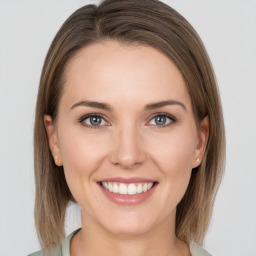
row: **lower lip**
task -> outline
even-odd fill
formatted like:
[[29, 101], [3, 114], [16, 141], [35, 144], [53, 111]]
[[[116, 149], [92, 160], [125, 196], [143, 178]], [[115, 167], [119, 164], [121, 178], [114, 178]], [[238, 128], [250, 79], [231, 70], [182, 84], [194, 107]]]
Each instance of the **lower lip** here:
[[156, 188], [157, 184], [155, 184], [152, 188], [145, 192], [139, 193], [141, 194], [129, 195], [124, 195], [116, 193], [111, 192], [108, 190], [104, 188], [99, 184], [98, 184], [103, 192], [106, 196], [109, 199], [114, 202], [118, 204], [125, 205], [135, 205], [141, 203], [147, 199], [152, 195]]

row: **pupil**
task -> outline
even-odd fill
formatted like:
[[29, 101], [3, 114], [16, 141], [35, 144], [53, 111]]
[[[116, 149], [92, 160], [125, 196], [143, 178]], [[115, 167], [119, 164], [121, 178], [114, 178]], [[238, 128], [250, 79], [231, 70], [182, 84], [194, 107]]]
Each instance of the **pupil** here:
[[96, 125], [96, 126], [100, 125], [101, 121], [101, 117], [92, 117], [91, 116], [90, 121], [92, 125]]
[[156, 124], [160, 125], [164, 125], [166, 121], [166, 117], [164, 116], [160, 116], [156, 117]]

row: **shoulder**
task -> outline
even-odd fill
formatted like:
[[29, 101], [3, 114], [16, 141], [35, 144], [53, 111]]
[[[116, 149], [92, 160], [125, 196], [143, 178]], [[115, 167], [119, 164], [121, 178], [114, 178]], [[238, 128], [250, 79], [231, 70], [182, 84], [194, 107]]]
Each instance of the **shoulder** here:
[[53, 249], [54, 250], [44, 252], [41, 250], [28, 255], [29, 256], [62, 256], [62, 251], [60, 246], [58, 246]]
[[74, 231], [63, 240], [61, 244], [55, 247], [55, 248], [50, 251], [44, 252], [41, 250], [28, 255], [29, 256], [70, 256], [69, 251], [70, 246], [70, 242], [72, 238], [75, 234], [81, 230], [81, 228], [78, 229]]
[[203, 248], [201, 247], [197, 244], [193, 242], [190, 244], [190, 248], [191, 254], [193, 256], [213, 256]]

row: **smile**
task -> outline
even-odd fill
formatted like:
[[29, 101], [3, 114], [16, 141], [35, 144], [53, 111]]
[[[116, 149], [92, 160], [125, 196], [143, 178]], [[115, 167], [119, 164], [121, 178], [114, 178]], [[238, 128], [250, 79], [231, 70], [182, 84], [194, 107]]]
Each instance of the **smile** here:
[[123, 183], [111, 182], [101, 182], [101, 186], [109, 191], [117, 194], [126, 195], [132, 195], [139, 194], [145, 192], [146, 192], [152, 188], [154, 184], [153, 182], [143, 183], [133, 183], [127, 184]]
[[126, 205], [135, 205], [141, 203], [149, 198], [154, 192], [156, 188], [159, 183], [153, 180], [141, 178], [130, 178], [128, 179], [124, 178], [119, 177], [107, 179], [97, 182], [103, 193], [109, 200], [117, 204]]

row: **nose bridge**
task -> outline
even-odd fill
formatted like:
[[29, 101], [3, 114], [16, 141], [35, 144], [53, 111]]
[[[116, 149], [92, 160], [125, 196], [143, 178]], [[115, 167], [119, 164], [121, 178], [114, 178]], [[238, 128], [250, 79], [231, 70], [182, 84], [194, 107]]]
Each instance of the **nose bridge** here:
[[142, 135], [140, 132], [139, 127], [135, 125], [137, 124], [131, 123], [128, 124], [126, 123], [117, 128], [113, 135], [114, 136], [113, 141], [114, 143], [111, 158], [112, 163], [117, 165], [117, 164], [123, 167], [124, 168], [128, 169], [135, 165], [136, 164], [141, 164], [145, 159], [145, 154], [142, 141]]

